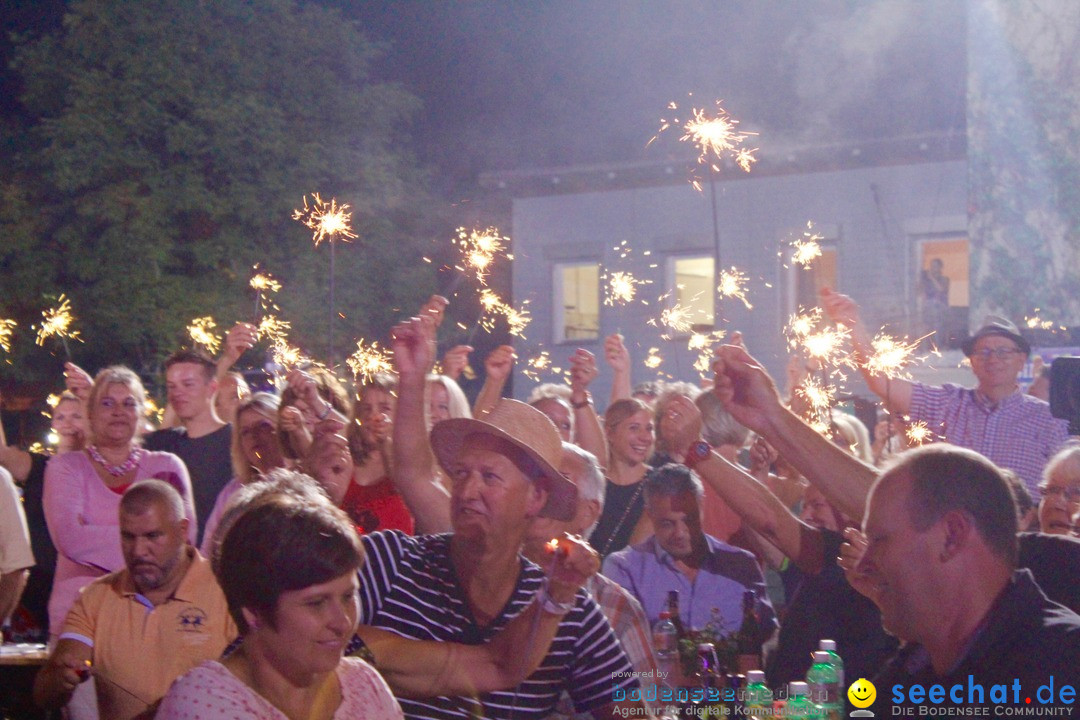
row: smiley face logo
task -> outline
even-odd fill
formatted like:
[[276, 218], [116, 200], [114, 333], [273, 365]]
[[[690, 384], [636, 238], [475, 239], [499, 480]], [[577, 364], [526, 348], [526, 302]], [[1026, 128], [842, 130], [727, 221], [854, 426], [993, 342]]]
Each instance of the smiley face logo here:
[[848, 697], [851, 704], [857, 708], [867, 708], [876, 700], [876, 688], [872, 683], [864, 678], [860, 678], [849, 687], [848, 692]]

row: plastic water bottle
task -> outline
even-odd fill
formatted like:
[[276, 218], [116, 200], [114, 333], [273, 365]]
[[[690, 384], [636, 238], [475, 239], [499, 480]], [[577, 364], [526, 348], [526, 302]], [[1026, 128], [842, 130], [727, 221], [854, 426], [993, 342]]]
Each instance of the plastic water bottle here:
[[[765, 683], [765, 673], [760, 670], [751, 670], [746, 673], [746, 685], [744, 698], [745, 714], [753, 716], [763, 717], [771, 714], [772, 702], [772, 693]], [[770, 709], [767, 713], [766, 708]]]
[[819, 650], [828, 652], [830, 656], [832, 665], [836, 668], [838, 679], [838, 683], [841, 689], [846, 687], [844, 672], [844, 667], [842, 659], [837, 652], [837, 645], [834, 640], [826, 639], [822, 639], [819, 643]]
[[830, 655], [827, 651], [815, 651], [814, 656], [814, 662], [807, 675], [807, 684], [810, 691], [810, 699], [818, 709], [817, 717], [823, 720], [840, 720], [843, 715], [843, 709], [841, 697], [841, 686], [838, 680], [837, 672]]
[[789, 687], [789, 698], [783, 706], [782, 715], [787, 720], [819, 720], [815, 710], [814, 703], [808, 698], [809, 690], [807, 683], [803, 682], [790, 682]]
[[671, 618], [671, 614], [665, 610], [660, 613], [658, 621], [654, 625], [652, 631], [652, 638], [659, 668], [668, 677], [677, 664], [679, 658], [677, 629]]

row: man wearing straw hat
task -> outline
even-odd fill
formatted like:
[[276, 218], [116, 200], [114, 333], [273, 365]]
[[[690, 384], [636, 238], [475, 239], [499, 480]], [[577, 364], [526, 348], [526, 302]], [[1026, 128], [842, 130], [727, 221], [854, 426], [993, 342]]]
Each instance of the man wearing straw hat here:
[[[361, 572], [361, 622], [388, 629], [406, 637], [477, 644], [487, 641], [536, 599], [547, 612], [566, 615], [540, 668], [516, 688], [472, 697], [399, 698], [406, 717], [443, 718], [542, 718], [551, 713], [561, 690], [568, 690], [578, 710], [600, 716], [613, 713], [612, 692], [635, 690], [639, 684], [607, 621], [593, 599], [582, 590], [571, 603], [562, 604], [547, 595], [542, 570], [519, 554], [529, 521], [540, 516], [569, 520], [576, 510], [576, 487], [558, 471], [563, 446], [554, 424], [538, 410], [514, 400], [501, 399], [483, 419], [459, 418], [438, 422], [431, 433], [431, 448], [449, 483], [451, 533], [411, 537], [392, 530], [363, 536], [367, 561]], [[394, 347], [398, 363], [424, 359], [431, 352], [432, 336], [429, 318], [415, 318], [394, 328]]]

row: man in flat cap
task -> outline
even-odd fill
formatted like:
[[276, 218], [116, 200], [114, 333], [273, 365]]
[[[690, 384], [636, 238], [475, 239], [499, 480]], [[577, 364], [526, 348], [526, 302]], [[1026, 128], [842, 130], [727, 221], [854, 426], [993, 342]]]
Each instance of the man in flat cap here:
[[[1030, 346], [1012, 322], [991, 315], [976, 333], [963, 342], [962, 349], [969, 360], [978, 385], [972, 389], [950, 384], [933, 386], [873, 373], [860, 361], [860, 369], [870, 389], [884, 400], [891, 411], [914, 422], [925, 422], [931, 433], [947, 442], [979, 452], [1000, 466], [1017, 472], [1035, 498], [1040, 496], [1039, 485], [1043, 468], [1068, 437], [1067, 421], [1052, 417], [1048, 403], [1020, 392], [1017, 379], [1030, 353]], [[872, 353], [869, 335], [860, 320], [858, 306], [850, 297], [826, 290], [823, 294], [823, 307], [832, 320], [851, 329], [856, 358], [862, 360]]]

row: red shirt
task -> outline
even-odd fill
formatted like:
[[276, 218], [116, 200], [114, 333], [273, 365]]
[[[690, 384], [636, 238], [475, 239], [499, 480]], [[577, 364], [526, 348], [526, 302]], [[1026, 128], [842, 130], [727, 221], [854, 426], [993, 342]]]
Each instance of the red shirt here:
[[414, 520], [405, 503], [394, 487], [392, 480], [388, 477], [383, 477], [374, 484], [365, 486], [354, 482], [350, 484], [341, 506], [355, 524], [357, 531], [361, 535], [381, 530], [395, 529], [410, 534], [414, 534]]

